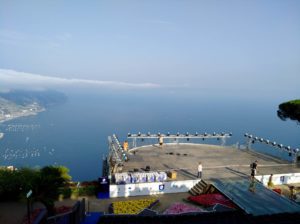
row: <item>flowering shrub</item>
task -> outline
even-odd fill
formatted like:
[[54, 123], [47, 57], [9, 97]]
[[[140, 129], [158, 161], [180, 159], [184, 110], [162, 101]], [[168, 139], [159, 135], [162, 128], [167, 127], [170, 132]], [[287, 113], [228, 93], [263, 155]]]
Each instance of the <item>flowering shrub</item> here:
[[193, 202], [197, 203], [201, 205], [208, 206], [212, 206], [216, 204], [219, 204], [224, 205], [230, 208], [236, 208], [236, 206], [231, 200], [227, 198], [223, 195], [218, 193], [213, 193], [215, 194], [204, 194], [196, 196], [189, 196], [188, 199], [189, 200]]
[[181, 203], [175, 203], [173, 204], [169, 207], [169, 208], [165, 210], [163, 214], [178, 214], [190, 212], [203, 212], [204, 210], [185, 204]]
[[[43, 209], [39, 208], [35, 209], [30, 213], [30, 223], [30, 224], [34, 223], [35, 220]], [[27, 224], [29, 223], [28, 221], [28, 217], [26, 214], [23, 219], [22, 224]]]
[[112, 205], [113, 213], [116, 214], [136, 214], [140, 213], [143, 209], [147, 208], [151, 208], [152, 206], [158, 202], [158, 200], [154, 199], [140, 199], [142, 200], [137, 200], [121, 201], [113, 202]]
[[55, 207], [55, 214], [60, 214], [68, 212], [72, 210], [72, 207], [68, 206], [63, 206], [65, 205], [59, 207]]

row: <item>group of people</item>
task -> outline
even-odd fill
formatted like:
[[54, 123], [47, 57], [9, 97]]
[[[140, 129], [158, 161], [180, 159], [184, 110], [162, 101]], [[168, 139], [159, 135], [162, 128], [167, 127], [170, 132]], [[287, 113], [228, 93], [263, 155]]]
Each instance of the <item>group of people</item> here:
[[[254, 179], [254, 178], [257, 172], [257, 168], [258, 162], [256, 159], [256, 161], [250, 164], [251, 172], [251, 179], [255, 180]], [[200, 179], [202, 178], [202, 173], [203, 167], [201, 162], [199, 162], [198, 165], [197, 172], [198, 170], [197, 174], [197, 178], [201, 178]], [[271, 179], [272, 177], [273, 173], [272, 175], [271, 173]], [[272, 182], [272, 179], [271, 180]]]

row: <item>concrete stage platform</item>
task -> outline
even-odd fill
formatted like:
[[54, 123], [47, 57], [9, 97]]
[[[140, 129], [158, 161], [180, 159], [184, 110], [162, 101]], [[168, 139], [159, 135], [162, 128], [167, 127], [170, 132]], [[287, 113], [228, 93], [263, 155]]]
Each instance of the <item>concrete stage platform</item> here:
[[300, 168], [291, 163], [251, 151], [238, 149], [237, 148], [202, 144], [164, 144], [162, 147], [154, 145], [139, 147], [128, 153], [129, 161], [125, 162], [121, 172], [133, 171], [137, 169], [141, 171], [147, 167], [145, 166], [150, 166], [151, 171], [162, 171], [177, 170], [177, 180], [185, 180], [196, 179], [198, 162], [201, 161], [203, 165], [203, 179], [206, 180], [237, 177], [249, 177], [250, 173], [250, 163], [258, 159], [258, 171], [257, 175], [262, 175], [290, 173], [300, 173]]

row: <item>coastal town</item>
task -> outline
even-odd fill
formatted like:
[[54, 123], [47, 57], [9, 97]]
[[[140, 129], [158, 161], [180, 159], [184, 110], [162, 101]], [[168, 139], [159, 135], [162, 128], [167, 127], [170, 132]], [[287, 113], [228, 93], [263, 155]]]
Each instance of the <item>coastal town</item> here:
[[36, 114], [45, 110], [45, 108], [41, 106], [36, 102], [34, 102], [30, 104], [24, 106], [15, 104], [15, 103], [8, 101], [2, 98], [0, 98], [0, 123], [17, 118], [27, 116], [36, 115]]

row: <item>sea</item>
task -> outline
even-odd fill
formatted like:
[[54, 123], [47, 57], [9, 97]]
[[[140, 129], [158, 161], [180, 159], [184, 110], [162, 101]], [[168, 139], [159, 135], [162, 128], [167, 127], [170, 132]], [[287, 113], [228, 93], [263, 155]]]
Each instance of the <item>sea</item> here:
[[[42, 167], [46, 165], [62, 165], [67, 166], [74, 181], [96, 180], [102, 173], [102, 159], [108, 152], [108, 137], [115, 133], [121, 142], [126, 140], [127, 133], [159, 133], [205, 133], [223, 133], [232, 133], [232, 137], [226, 141], [226, 145], [237, 145], [241, 147], [246, 144], [245, 133], [279, 143], [292, 148], [300, 148], [300, 126], [297, 122], [289, 120], [283, 121], [277, 115], [278, 105], [284, 100], [279, 98], [239, 97], [216, 95], [211, 96], [191, 91], [178, 91], [128, 90], [103, 90], [99, 91], [71, 91], [66, 94], [68, 98], [64, 104], [52, 106], [35, 116], [24, 117], [9, 121], [0, 124], [0, 132], [4, 132], [4, 136], [0, 141], [0, 166], [31, 167]], [[254, 143], [251, 147], [275, 153], [280, 156], [281, 150], [266, 144]], [[200, 140], [204, 144], [221, 144], [216, 140]]]

